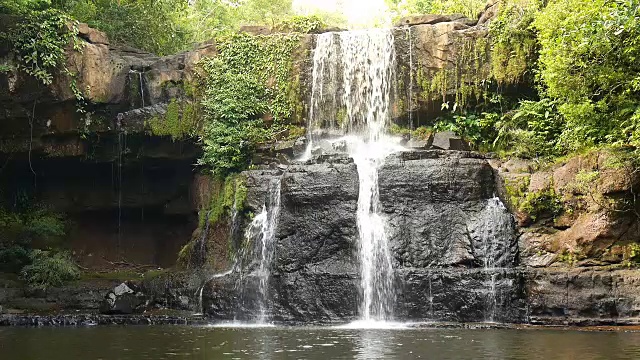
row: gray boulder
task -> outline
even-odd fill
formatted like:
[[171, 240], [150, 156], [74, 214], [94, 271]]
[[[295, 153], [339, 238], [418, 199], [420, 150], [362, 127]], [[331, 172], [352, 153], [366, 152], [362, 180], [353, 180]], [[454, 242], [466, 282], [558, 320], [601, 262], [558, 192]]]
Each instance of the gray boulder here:
[[431, 146], [432, 148], [444, 150], [469, 150], [469, 146], [468, 143], [451, 131], [442, 131], [444, 132], [439, 132], [434, 135], [433, 142]]
[[137, 286], [129, 282], [124, 282], [117, 286], [106, 295], [100, 307], [101, 313], [108, 314], [130, 314], [143, 312], [147, 307], [149, 303], [147, 296], [140, 291]]

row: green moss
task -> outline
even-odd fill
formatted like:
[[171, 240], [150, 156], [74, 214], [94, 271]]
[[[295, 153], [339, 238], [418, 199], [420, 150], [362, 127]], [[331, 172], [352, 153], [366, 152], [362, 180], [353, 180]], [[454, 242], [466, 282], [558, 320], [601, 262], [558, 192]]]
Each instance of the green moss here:
[[344, 107], [340, 107], [337, 112], [336, 115], [336, 123], [337, 123], [339, 127], [343, 127], [346, 123], [347, 117], [346, 108]]
[[511, 204], [515, 210], [526, 214], [535, 222], [544, 216], [548, 216], [554, 218], [560, 215], [565, 210], [561, 196], [551, 186], [545, 189], [536, 191], [528, 191], [530, 179], [528, 175], [523, 177], [505, 181], [505, 188]]
[[190, 102], [186, 100], [180, 101], [176, 99], [172, 99], [168, 105], [166, 112], [163, 116], [154, 117], [146, 121], [146, 126], [152, 135], [159, 136], [171, 136], [173, 140], [180, 140], [186, 138], [193, 137], [198, 134], [199, 126], [199, 110], [198, 105]]
[[530, 181], [530, 177], [529, 175], [511, 179], [505, 179], [505, 189], [508, 196], [512, 205], [517, 208], [520, 201], [525, 195], [527, 192]]
[[[209, 236], [206, 234], [202, 234], [206, 227], [208, 219], [209, 228], [215, 228], [221, 224], [227, 224], [231, 216], [234, 212], [240, 216], [244, 215], [247, 192], [246, 179], [241, 174], [235, 174], [227, 176], [224, 180], [216, 179], [212, 180], [212, 192], [211, 199], [208, 205], [199, 211], [199, 235], [183, 246], [179, 253], [177, 262], [180, 266], [189, 267], [192, 259], [196, 250], [195, 246], [203, 236]], [[207, 262], [210, 266], [212, 259], [206, 259]]]
[[565, 249], [562, 253], [558, 254], [557, 260], [560, 262], [566, 263], [570, 266], [574, 266], [577, 262], [586, 258], [587, 257], [583, 254], [576, 252], [570, 251]]

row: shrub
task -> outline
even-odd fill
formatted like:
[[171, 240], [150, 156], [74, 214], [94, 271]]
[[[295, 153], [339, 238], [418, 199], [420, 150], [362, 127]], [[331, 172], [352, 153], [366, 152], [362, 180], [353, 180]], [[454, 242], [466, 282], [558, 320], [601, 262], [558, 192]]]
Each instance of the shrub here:
[[526, 193], [523, 198], [520, 199], [518, 205], [518, 210], [529, 215], [533, 221], [537, 221], [541, 216], [549, 216], [554, 218], [562, 213], [563, 209], [563, 205], [561, 197], [551, 188], [545, 190], [530, 192]]
[[68, 75], [73, 76], [66, 66], [66, 46], [71, 43], [76, 50], [80, 50], [82, 43], [77, 37], [78, 32], [77, 23], [66, 14], [54, 9], [48, 9], [41, 11], [27, 11], [22, 15], [26, 18], [6, 33], [0, 35], [10, 42], [12, 50], [16, 56], [18, 69], [38, 79], [42, 84], [47, 85], [52, 84], [55, 71], [61, 70]]
[[324, 20], [320, 17], [316, 15], [309, 16], [292, 16], [289, 18], [282, 21], [276, 25], [276, 30], [286, 32], [311, 33], [315, 33], [327, 27], [327, 25]]
[[29, 264], [30, 260], [29, 253], [31, 252], [26, 248], [19, 245], [14, 245], [4, 248], [0, 248], [0, 271], [4, 272], [17, 273], [26, 265]]
[[63, 285], [67, 281], [77, 280], [80, 275], [79, 269], [68, 252], [57, 252], [38, 250], [32, 250], [29, 256], [31, 264], [24, 267], [21, 271], [21, 277], [33, 288], [46, 290], [47, 288], [59, 286]]

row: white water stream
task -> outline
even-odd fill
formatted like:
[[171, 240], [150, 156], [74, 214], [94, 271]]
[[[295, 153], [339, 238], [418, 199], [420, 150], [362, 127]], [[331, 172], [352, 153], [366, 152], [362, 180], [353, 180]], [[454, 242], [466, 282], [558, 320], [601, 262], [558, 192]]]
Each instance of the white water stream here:
[[359, 326], [366, 327], [367, 323], [392, 319], [395, 300], [392, 258], [379, 197], [378, 172], [387, 156], [403, 149], [394, 138], [387, 136], [385, 131], [390, 121], [390, 108], [395, 76], [395, 52], [393, 35], [390, 30], [372, 30], [322, 34], [318, 36], [314, 56], [313, 83], [308, 137], [310, 141], [305, 157], [310, 157], [314, 144], [321, 134], [344, 135], [338, 140], [346, 142], [348, 152], [357, 166], [359, 178], [359, 194], [357, 212], [357, 223], [359, 236], [358, 249], [361, 282], [360, 287], [361, 297]]
[[281, 177], [276, 177], [269, 185], [269, 193], [261, 212], [254, 217], [246, 232], [245, 238], [254, 240], [254, 258], [257, 255], [258, 266], [254, 273], [258, 277], [257, 300], [259, 308], [259, 314], [255, 321], [260, 324], [268, 323], [269, 317], [269, 307], [268, 302], [269, 296], [268, 289], [271, 270], [270, 270], [275, 248], [275, 237], [280, 207]]

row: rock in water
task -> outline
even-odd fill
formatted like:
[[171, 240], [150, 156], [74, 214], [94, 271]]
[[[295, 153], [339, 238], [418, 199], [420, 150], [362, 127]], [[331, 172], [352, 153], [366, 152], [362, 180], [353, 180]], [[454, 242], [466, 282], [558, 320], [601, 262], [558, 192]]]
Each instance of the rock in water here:
[[125, 314], [140, 313], [145, 310], [149, 302], [146, 296], [141, 292], [137, 291], [137, 286], [131, 283], [125, 282], [117, 286], [106, 295], [100, 307], [100, 312], [107, 314]]

